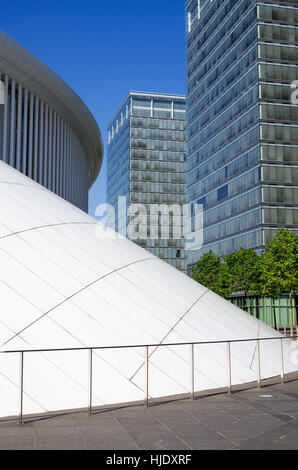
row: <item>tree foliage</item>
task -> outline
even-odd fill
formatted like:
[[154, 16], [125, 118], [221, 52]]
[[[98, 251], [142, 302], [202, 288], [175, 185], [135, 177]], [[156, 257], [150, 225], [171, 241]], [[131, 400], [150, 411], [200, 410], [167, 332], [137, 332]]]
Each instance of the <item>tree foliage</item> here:
[[298, 289], [298, 236], [283, 228], [279, 228], [274, 238], [272, 238], [266, 246], [263, 253], [259, 255], [252, 249], [245, 249], [241, 248], [233, 253], [229, 254], [222, 258], [210, 251], [202, 256], [192, 269], [191, 274], [192, 278], [222, 296], [228, 298], [233, 293], [242, 292], [245, 298], [249, 293], [258, 296], [264, 295], [275, 299], [279, 298], [283, 293], [289, 293], [291, 301]]
[[282, 228], [280, 228], [274, 238], [269, 241], [260, 260], [261, 270], [262, 294], [269, 295], [274, 298], [278, 297], [283, 293], [287, 292], [288, 293], [297, 291], [298, 285], [298, 235], [295, 235], [287, 230]]
[[257, 283], [258, 271], [257, 267], [258, 261], [258, 256], [256, 252], [252, 249], [246, 249], [241, 248], [233, 253], [226, 256], [224, 260], [228, 268], [229, 278], [232, 292], [237, 292], [242, 291], [246, 295], [250, 292], [252, 287], [254, 283]]
[[191, 271], [191, 277], [195, 280], [209, 289], [222, 296], [228, 298], [231, 294], [227, 277], [227, 270], [225, 265], [222, 261], [220, 257], [216, 255], [210, 250], [209, 252], [204, 254], [200, 259], [194, 266]]
[[269, 296], [274, 299], [279, 298], [282, 293], [288, 293], [290, 298], [290, 311], [291, 327], [298, 322], [293, 317], [293, 307], [292, 300], [298, 288], [298, 236], [281, 227], [274, 238], [270, 240], [260, 258], [261, 272], [261, 282], [262, 286], [261, 290], [263, 295]]
[[259, 284], [259, 258], [256, 252], [252, 249], [247, 249], [240, 248], [240, 249], [231, 254], [227, 255], [224, 259], [224, 261], [227, 266], [228, 277], [231, 291], [234, 292], [243, 292], [244, 298], [244, 310], [246, 310], [246, 300], [247, 296], [253, 289], [257, 291]]

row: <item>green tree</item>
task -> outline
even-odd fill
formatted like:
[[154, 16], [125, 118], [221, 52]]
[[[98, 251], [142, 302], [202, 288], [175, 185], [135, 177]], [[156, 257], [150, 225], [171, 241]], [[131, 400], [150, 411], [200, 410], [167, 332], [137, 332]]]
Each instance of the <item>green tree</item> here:
[[231, 254], [225, 256], [224, 261], [227, 267], [227, 273], [230, 285], [231, 292], [243, 292], [244, 296], [244, 310], [247, 311], [247, 297], [249, 293], [256, 293], [259, 285], [259, 261], [257, 253], [252, 249], [248, 249], [240, 248], [240, 249]]
[[289, 293], [290, 301], [290, 312], [291, 332], [293, 335], [293, 328], [294, 324], [297, 325], [297, 318], [294, 320], [293, 309], [293, 298], [298, 287], [298, 235], [296, 235], [283, 228], [280, 227], [274, 238], [272, 238], [266, 246], [261, 261], [262, 269], [261, 276], [261, 280], [263, 284], [263, 291], [272, 297], [280, 296], [283, 293]]
[[260, 266], [261, 294], [266, 297], [270, 297], [273, 302], [273, 314], [274, 328], [277, 329], [276, 309], [275, 305], [275, 301], [280, 298], [281, 294], [284, 292], [282, 287], [278, 279], [270, 276], [268, 269], [268, 263], [271, 270], [272, 264], [272, 260], [267, 251], [266, 255], [262, 254], [259, 258], [260, 262]]
[[262, 266], [261, 265], [261, 255], [258, 255], [257, 259], [255, 263], [255, 274], [250, 285], [249, 293], [255, 296], [256, 304], [256, 318], [260, 319], [260, 297], [265, 294], [263, 294], [263, 285], [261, 279]]
[[191, 270], [191, 277], [195, 280], [209, 289], [222, 296], [222, 297], [229, 298], [231, 292], [229, 288], [229, 284], [227, 276], [226, 265], [218, 255], [216, 255], [210, 250], [209, 252], [204, 254]]

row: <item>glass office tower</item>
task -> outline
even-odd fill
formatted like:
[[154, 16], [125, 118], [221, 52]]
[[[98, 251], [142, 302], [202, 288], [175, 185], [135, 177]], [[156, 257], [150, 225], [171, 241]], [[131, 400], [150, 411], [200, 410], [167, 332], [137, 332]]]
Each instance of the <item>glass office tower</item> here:
[[298, 78], [298, 1], [217, 0], [189, 0], [186, 4], [187, 84], [187, 202], [204, 204], [204, 243], [200, 250], [190, 252], [188, 261], [189, 267], [210, 249], [221, 256], [243, 247], [261, 250], [280, 225], [296, 232], [298, 228], [298, 105], [291, 101], [292, 90], [291, 83]]
[[[186, 202], [185, 151], [185, 96], [135, 92], [129, 92], [112, 119], [108, 127], [107, 166], [107, 202], [114, 207], [116, 216], [116, 230], [123, 234], [130, 236], [126, 231], [127, 226], [133, 223], [134, 217], [128, 213], [128, 205], [140, 204], [145, 205], [147, 216], [145, 221], [147, 227], [145, 236], [136, 237], [134, 241], [155, 255], [182, 271], [186, 271], [185, 250], [184, 240], [175, 231], [174, 227], [181, 223], [181, 235], [183, 234], [182, 223], [175, 212], [171, 210], [171, 206], [176, 205], [180, 207]], [[152, 205], [166, 207], [159, 207], [158, 213], [153, 213]], [[163, 230], [168, 223], [168, 234]]]

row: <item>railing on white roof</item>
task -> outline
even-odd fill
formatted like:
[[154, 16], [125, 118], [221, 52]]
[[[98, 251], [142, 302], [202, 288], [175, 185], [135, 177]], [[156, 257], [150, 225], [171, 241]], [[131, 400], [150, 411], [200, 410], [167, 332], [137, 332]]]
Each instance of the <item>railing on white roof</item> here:
[[[88, 413], [91, 417], [93, 408], [92, 401], [93, 369], [93, 351], [98, 350], [108, 350], [138, 348], [144, 348], [145, 381], [145, 385], [144, 389], [145, 393], [144, 402], [145, 406], [149, 407], [149, 348], [171, 347], [178, 346], [190, 346], [190, 398], [195, 399], [194, 373], [195, 369], [194, 352], [195, 345], [226, 344], [227, 348], [227, 389], [228, 393], [232, 393], [232, 368], [231, 343], [256, 342], [256, 348], [257, 374], [256, 376], [257, 386], [260, 391], [262, 385], [261, 376], [261, 365], [260, 342], [271, 340], [279, 340], [280, 344], [280, 379], [283, 385], [285, 374], [284, 369], [283, 340], [289, 340], [289, 337], [281, 336], [283, 337], [273, 337], [246, 339], [192, 342], [152, 344], [144, 345], [130, 345], [91, 347], [68, 348], [46, 349], [22, 350], [0, 351], [0, 354], [19, 354], [20, 369], [19, 370], [19, 410], [18, 423], [23, 424], [24, 367], [24, 354], [29, 353], [58, 352], [63, 351], [89, 351], [88, 368]], [[298, 338], [298, 335], [291, 338], [293, 340]]]

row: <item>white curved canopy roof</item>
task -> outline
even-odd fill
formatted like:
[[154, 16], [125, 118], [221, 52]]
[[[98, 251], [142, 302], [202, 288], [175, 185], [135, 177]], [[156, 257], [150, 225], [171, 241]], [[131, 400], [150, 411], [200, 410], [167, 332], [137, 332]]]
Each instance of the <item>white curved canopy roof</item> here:
[[[96, 220], [0, 161], [0, 351], [27, 349], [61, 348], [205, 341], [280, 336], [273, 330], [128, 240], [122, 238], [115, 240], [114, 232], [105, 230]], [[38, 413], [44, 411], [85, 407], [87, 403], [88, 375], [88, 351], [66, 352], [26, 353], [24, 360], [24, 413]], [[144, 353], [143, 349], [94, 351], [93, 405], [117, 403], [144, 399]], [[153, 397], [189, 392], [189, 346], [150, 348], [149, 395]], [[226, 357], [226, 345], [195, 346], [195, 389], [199, 390], [227, 386]], [[0, 354], [0, 416], [16, 415], [18, 411], [19, 354]], [[232, 383], [253, 382], [256, 378], [256, 364], [255, 343], [232, 343]], [[262, 366], [262, 377], [277, 376], [280, 370], [280, 341], [267, 341], [261, 344]], [[298, 369], [289, 359], [291, 350], [285, 340], [285, 371], [290, 372]]]

